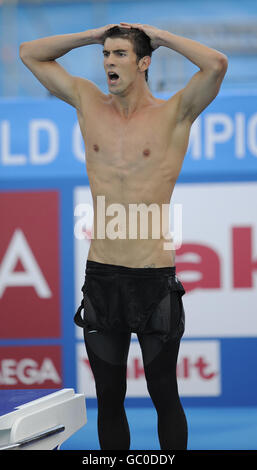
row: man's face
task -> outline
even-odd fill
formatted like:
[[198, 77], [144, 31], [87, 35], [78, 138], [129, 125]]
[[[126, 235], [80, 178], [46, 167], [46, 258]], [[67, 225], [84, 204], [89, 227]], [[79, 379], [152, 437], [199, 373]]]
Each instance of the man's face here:
[[133, 49], [133, 45], [129, 40], [121, 38], [107, 38], [104, 44], [103, 52], [104, 56], [104, 68], [107, 75], [108, 86], [110, 93], [118, 95], [123, 93], [136, 79], [138, 71], [137, 57]]

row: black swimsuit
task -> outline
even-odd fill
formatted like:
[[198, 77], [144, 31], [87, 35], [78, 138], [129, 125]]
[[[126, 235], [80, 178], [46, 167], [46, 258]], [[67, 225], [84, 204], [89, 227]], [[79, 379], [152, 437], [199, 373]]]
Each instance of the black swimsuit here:
[[[136, 333], [141, 349], [147, 388], [158, 415], [158, 435], [161, 449], [183, 450], [187, 448], [187, 422], [178, 394], [176, 371], [180, 340], [183, 334], [185, 325], [185, 316], [182, 300], [185, 290], [176, 275], [176, 267], [146, 268], [132, 268], [100, 263], [87, 260], [85, 282], [82, 288], [83, 298], [74, 318], [75, 323], [84, 329], [84, 339], [90, 365], [94, 376], [98, 403], [98, 433], [101, 450], [128, 450], [130, 446], [130, 432], [124, 405], [127, 386], [127, 362], [132, 331]], [[81, 315], [84, 308], [83, 318]]]
[[[170, 336], [180, 338], [184, 333], [184, 311], [181, 299], [185, 292], [182, 283], [177, 279], [175, 267], [147, 268], [134, 268], [100, 263], [87, 260], [85, 282], [82, 288], [83, 298], [80, 306], [74, 318], [76, 324], [88, 330], [127, 332], [150, 334], [156, 334], [165, 342]], [[84, 318], [80, 317], [82, 309], [84, 309]]]

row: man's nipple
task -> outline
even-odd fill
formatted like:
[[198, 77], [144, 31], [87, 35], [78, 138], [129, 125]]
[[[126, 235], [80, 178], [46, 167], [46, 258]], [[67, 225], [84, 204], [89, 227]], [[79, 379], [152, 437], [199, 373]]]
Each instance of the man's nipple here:
[[99, 150], [99, 146], [96, 144], [95, 145], [94, 143], [93, 148], [97, 153]]
[[146, 158], [147, 157], [150, 155], [150, 150], [149, 149], [145, 149], [143, 152], [143, 154]]

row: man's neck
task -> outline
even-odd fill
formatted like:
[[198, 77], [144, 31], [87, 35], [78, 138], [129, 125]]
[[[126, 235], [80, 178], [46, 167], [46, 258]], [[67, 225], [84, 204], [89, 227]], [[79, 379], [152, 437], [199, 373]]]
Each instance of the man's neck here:
[[112, 103], [114, 107], [117, 111], [123, 118], [128, 119], [136, 112], [148, 105], [153, 101], [153, 96], [148, 87], [146, 82], [142, 86], [138, 86], [133, 89], [128, 90], [122, 95], [112, 95]]

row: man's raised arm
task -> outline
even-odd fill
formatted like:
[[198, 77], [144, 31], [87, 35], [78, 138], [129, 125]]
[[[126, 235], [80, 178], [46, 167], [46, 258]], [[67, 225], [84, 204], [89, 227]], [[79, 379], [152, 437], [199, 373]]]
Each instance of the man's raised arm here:
[[186, 86], [180, 93], [180, 102], [178, 110], [178, 120], [189, 119], [192, 123], [197, 117], [211, 102], [217, 95], [224, 77], [227, 70], [228, 62], [227, 57], [223, 54], [196, 41], [175, 35], [164, 30], [160, 35], [159, 44], [170, 48], [186, 57], [200, 69], [191, 79]]
[[79, 96], [79, 81], [83, 80], [84, 90], [86, 86], [89, 91], [96, 91], [97, 87], [91, 82], [87, 80], [77, 78], [69, 74], [56, 60], [73, 49], [92, 44], [102, 44], [102, 37], [106, 30], [114, 25], [109, 25], [104, 27], [86, 31], [79, 33], [52, 36], [27, 42], [23, 42], [20, 46], [20, 57], [23, 62], [43, 85], [53, 94], [78, 109], [80, 101]]
[[188, 59], [200, 69], [192, 78], [188, 83], [185, 88], [180, 91], [177, 95], [179, 100], [178, 113], [178, 120], [181, 121], [187, 119], [192, 123], [196, 118], [211, 102], [217, 95], [226, 72], [228, 63], [227, 57], [222, 53], [214, 49], [208, 47], [196, 41], [182, 37], [149, 25], [121, 23], [121, 25], [128, 28], [132, 26], [143, 30], [150, 38], [153, 50], [161, 46], [167, 47], [179, 53]]

